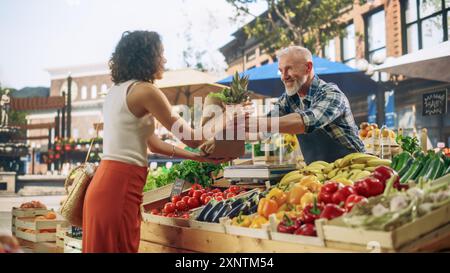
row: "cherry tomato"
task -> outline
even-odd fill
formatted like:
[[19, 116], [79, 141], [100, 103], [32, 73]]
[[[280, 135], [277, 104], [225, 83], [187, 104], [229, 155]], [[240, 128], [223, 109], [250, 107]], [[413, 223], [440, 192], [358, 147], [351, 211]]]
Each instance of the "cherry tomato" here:
[[175, 204], [174, 204], [170, 202], [168, 203], [166, 203], [163, 210], [165, 213], [169, 214], [174, 212], [176, 208]]
[[176, 195], [171, 198], [171, 202], [175, 204], [179, 201], [181, 200], [181, 196], [180, 195]]
[[193, 197], [192, 197], [190, 198], [189, 199], [187, 204], [189, 208], [190, 209], [196, 208], [200, 206], [199, 201], [197, 198]]
[[183, 201], [181, 201], [181, 200], [177, 202], [176, 205], [176, 209], [180, 211], [184, 211], [188, 209], [188, 208], [187, 204]]

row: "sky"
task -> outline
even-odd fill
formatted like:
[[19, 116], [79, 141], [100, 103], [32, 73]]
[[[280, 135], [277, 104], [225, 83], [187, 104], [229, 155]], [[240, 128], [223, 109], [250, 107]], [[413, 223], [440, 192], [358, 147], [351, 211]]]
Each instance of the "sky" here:
[[[106, 63], [111, 55], [123, 32], [129, 30], [156, 30], [162, 37], [167, 61], [166, 68], [173, 69], [186, 67], [183, 58], [183, 50], [190, 45], [196, 50], [208, 52], [202, 58], [207, 67], [222, 70], [226, 68], [224, 58], [218, 49], [232, 39], [231, 33], [253, 18], [249, 17], [236, 22], [230, 18], [234, 15], [234, 8], [224, 0], [0, 0], [0, 86], [19, 89], [28, 86], [50, 86], [50, 78], [46, 69], [76, 65]], [[250, 7], [253, 14], [260, 14], [266, 9], [266, 5], [260, 1]], [[191, 43], [186, 39], [187, 35], [191, 36]]]

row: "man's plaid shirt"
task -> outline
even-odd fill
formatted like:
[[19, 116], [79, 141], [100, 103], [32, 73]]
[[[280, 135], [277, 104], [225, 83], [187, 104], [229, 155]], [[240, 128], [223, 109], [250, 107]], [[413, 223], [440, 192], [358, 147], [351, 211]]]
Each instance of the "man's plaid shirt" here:
[[283, 116], [292, 113], [298, 113], [303, 119], [305, 127], [305, 133], [310, 133], [316, 129], [322, 128], [331, 138], [336, 140], [340, 143], [349, 148], [361, 152], [365, 152], [364, 145], [358, 135], [358, 128], [355, 123], [348, 100], [344, 93], [334, 83], [327, 83], [320, 79], [315, 75], [307, 95], [301, 99], [298, 94], [289, 97], [285, 92], [275, 104], [275, 108], [267, 115], [272, 116], [276, 116], [277, 107], [279, 112], [279, 116]]

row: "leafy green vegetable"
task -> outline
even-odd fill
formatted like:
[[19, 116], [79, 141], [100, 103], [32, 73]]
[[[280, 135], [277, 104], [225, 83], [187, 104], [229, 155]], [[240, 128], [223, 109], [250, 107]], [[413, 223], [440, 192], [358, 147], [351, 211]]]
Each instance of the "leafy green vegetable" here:
[[421, 149], [419, 145], [419, 140], [415, 137], [406, 136], [398, 135], [396, 139], [397, 143], [401, 146], [402, 150], [405, 151], [410, 152], [408, 153], [413, 154], [420, 151]]

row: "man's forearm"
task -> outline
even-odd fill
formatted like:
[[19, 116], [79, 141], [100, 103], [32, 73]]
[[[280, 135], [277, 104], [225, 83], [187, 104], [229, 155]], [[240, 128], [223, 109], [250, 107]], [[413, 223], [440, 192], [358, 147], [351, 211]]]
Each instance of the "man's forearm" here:
[[265, 131], [274, 133], [278, 131], [279, 133], [294, 134], [301, 134], [305, 132], [305, 128], [303, 120], [299, 114], [295, 113], [292, 113], [281, 117], [261, 118], [258, 119], [258, 132], [265, 132]]

